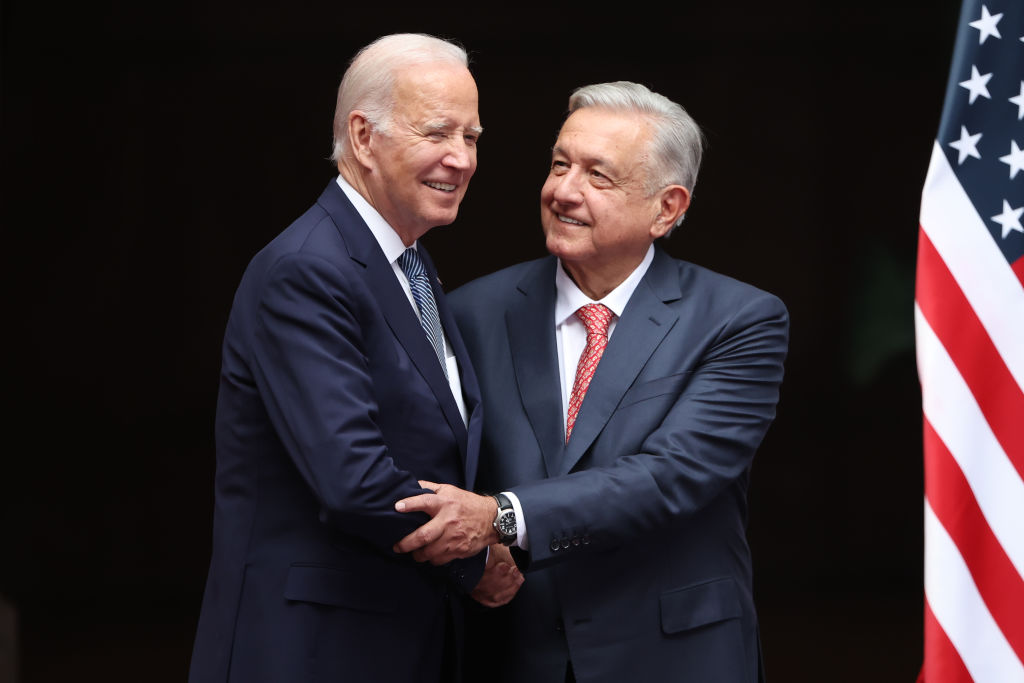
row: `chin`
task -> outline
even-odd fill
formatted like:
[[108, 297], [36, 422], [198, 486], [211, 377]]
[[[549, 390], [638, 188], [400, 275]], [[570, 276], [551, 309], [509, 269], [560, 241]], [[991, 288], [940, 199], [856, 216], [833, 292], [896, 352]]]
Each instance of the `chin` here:
[[436, 214], [429, 221], [432, 226], [437, 227], [450, 225], [457, 219], [457, 212], [445, 212]]
[[546, 248], [551, 254], [563, 260], [569, 259], [572, 254], [572, 249], [566, 240], [560, 238], [552, 233], [548, 233], [546, 240]]

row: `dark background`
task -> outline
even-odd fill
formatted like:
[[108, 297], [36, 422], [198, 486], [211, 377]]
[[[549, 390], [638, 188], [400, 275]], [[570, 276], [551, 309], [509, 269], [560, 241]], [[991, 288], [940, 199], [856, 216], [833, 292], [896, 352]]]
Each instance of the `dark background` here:
[[913, 354], [913, 277], [920, 192], [939, 120], [959, 7], [955, 0], [911, 0], [901, 3], [734, 2], [543, 7], [509, 3], [475, 6], [327, 3], [49, 3], [5, 0], [0, 8], [2, 140], [7, 437], [0, 472], [0, 593], [18, 609], [21, 681], [184, 681], [209, 556], [214, 458], [212, 432], [221, 339], [235, 285], [251, 255], [309, 206], [334, 174], [329, 156], [335, 88], [356, 49], [385, 32], [422, 31], [459, 40], [470, 52], [481, 95], [481, 162], [457, 222], [425, 237], [448, 289], [487, 272], [543, 253], [537, 199], [569, 92], [578, 85], [618, 79], [639, 81], [683, 104], [706, 130], [710, 144], [687, 222], [666, 244], [669, 252], [770, 290], [788, 303], [793, 336], [778, 416], [755, 462], [750, 528], [768, 674], [774, 682], [912, 681], [921, 661], [923, 493], [919, 393]]

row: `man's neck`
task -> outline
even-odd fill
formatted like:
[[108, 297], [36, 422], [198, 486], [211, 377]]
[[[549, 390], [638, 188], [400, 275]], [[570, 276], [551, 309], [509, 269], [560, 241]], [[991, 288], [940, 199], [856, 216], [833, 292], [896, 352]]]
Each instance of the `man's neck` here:
[[625, 281], [636, 269], [643, 262], [647, 252], [645, 251], [635, 259], [631, 259], [627, 262], [619, 260], [612, 263], [605, 267], [586, 267], [566, 261], [561, 262], [565, 272], [581, 291], [591, 299], [598, 302], [603, 299]]

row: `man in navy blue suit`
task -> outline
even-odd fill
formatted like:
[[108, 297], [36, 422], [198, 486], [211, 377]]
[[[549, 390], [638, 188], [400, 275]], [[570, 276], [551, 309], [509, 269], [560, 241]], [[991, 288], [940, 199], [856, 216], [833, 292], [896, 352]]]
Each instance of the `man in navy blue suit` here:
[[[753, 456], [775, 415], [788, 341], [788, 313], [778, 298], [730, 278], [669, 256], [656, 243], [681, 221], [689, 205], [702, 155], [702, 133], [682, 107], [636, 83], [620, 82], [586, 86], [573, 93], [541, 195], [541, 217], [550, 256], [499, 271], [456, 290], [448, 297], [480, 381], [485, 414], [477, 489], [498, 494], [493, 504], [456, 487], [424, 483], [432, 491], [397, 503], [397, 510], [427, 512], [436, 518], [395, 546], [419, 559], [441, 564], [496, 539], [515, 547], [527, 580], [508, 606], [478, 613], [467, 652], [469, 679], [523, 683], [678, 681], [744, 683], [763, 679], [749, 548], [746, 539], [747, 493]], [[467, 548], [452, 549], [452, 539], [489, 526], [496, 529]], [[462, 518], [458, 536], [448, 514], [457, 507]]]
[[461, 597], [477, 589], [489, 604], [509, 598], [521, 580], [504, 546], [492, 549], [486, 574], [484, 553], [466, 552], [463, 560], [424, 566], [393, 551], [393, 544], [428, 519], [397, 513], [394, 501], [422, 492], [419, 478], [471, 489], [475, 484], [481, 423], [479, 386], [428, 254], [416, 241], [432, 227], [452, 223], [477, 164], [478, 96], [464, 50], [449, 42], [418, 34], [397, 34], [378, 39], [355, 56], [339, 87], [334, 126], [334, 159], [339, 170], [314, 205], [253, 258], [238, 288], [226, 330], [216, 421], [217, 464], [212, 558], [191, 663], [190, 682], [442, 681], [456, 679]]

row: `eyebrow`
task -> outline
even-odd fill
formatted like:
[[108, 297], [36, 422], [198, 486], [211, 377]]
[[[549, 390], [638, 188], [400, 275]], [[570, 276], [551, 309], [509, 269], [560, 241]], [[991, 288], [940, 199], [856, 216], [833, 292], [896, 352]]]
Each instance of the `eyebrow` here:
[[[578, 160], [588, 166], [597, 166], [607, 169], [613, 175], [617, 176], [621, 175], [620, 170], [613, 164], [607, 160], [600, 157], [592, 156], [583, 158]], [[560, 154], [567, 157], [571, 156], [562, 148], [557, 144], [552, 147], [552, 154]]]
[[[452, 127], [450, 122], [439, 120], [427, 122], [424, 126], [425, 129], [432, 132], [436, 131], [440, 132], [448, 129]], [[482, 134], [484, 129], [480, 126], [468, 126], [465, 130], [478, 136]]]

